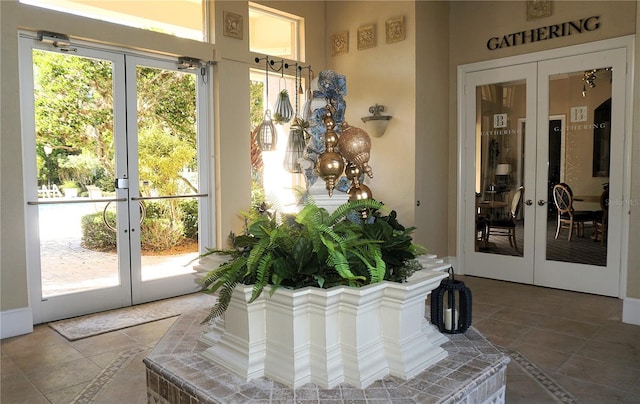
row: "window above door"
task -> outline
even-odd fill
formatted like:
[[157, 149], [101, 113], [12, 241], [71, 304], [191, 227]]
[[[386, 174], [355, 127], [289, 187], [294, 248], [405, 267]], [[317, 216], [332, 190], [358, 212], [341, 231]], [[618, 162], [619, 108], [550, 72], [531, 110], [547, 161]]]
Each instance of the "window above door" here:
[[189, 0], [111, 1], [61, 0], [19, 0], [23, 3], [49, 9], [133, 27], [200, 41], [206, 41], [206, 14], [203, 0]]

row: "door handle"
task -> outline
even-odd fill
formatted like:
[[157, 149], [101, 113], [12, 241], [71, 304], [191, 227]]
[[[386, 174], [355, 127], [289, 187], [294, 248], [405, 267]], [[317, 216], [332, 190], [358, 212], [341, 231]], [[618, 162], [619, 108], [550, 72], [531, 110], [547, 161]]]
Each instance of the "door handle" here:
[[539, 206], [544, 206], [547, 202], [541, 199], [539, 200], [537, 201], [539, 202], [537, 202]]
[[525, 203], [527, 206], [531, 206], [533, 203], [534, 202], [530, 199], [529, 199], [525, 201]]

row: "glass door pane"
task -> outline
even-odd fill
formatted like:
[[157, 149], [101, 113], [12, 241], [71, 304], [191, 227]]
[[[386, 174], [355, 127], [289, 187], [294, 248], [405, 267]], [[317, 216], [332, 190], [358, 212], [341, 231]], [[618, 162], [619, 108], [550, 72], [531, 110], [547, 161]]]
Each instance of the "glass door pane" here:
[[113, 65], [112, 61], [39, 50], [33, 50], [36, 150], [37, 162], [39, 230], [42, 297], [47, 298], [54, 296], [115, 286], [120, 284], [116, 230], [118, 226], [116, 204], [107, 201], [115, 197], [113, 183], [115, 164], [114, 148]]
[[526, 80], [518, 80], [510, 82], [482, 85], [476, 87], [477, 112], [476, 123], [476, 164], [475, 179], [476, 207], [475, 252], [523, 257], [525, 216], [522, 208], [524, 193], [524, 152], [526, 104]]
[[124, 55], [78, 46], [71, 52], [41, 42], [28, 34], [20, 34], [21, 99], [25, 193], [27, 197], [26, 218], [30, 297], [35, 323], [50, 321], [131, 305], [131, 285], [129, 273], [129, 240], [126, 190], [116, 190], [114, 184], [115, 172], [126, 170], [126, 156], [119, 148], [125, 146]]
[[141, 281], [146, 281], [195, 273], [189, 264], [199, 255], [198, 237], [199, 233], [198, 221], [199, 203], [202, 196], [199, 183], [197, 101], [197, 75], [193, 72], [138, 65], [136, 69], [137, 125], [137, 192], [139, 196], [133, 198], [132, 211], [141, 207], [139, 248], [141, 252]]
[[566, 117], [566, 126], [563, 119], [550, 120], [548, 156], [549, 161], [548, 180], [549, 207], [548, 212], [546, 260], [578, 263], [599, 266], [607, 266], [607, 241], [611, 129], [612, 67], [607, 67], [553, 75], [549, 77], [549, 110], [551, 115]]
[[538, 125], [546, 135], [538, 136], [537, 153], [538, 164], [537, 191], [535, 284], [617, 297], [620, 291], [622, 217], [627, 214], [622, 204], [613, 201], [623, 201], [623, 168], [625, 131], [628, 126], [628, 110], [625, 104], [628, 78], [627, 54], [624, 47], [541, 61], [538, 65]]

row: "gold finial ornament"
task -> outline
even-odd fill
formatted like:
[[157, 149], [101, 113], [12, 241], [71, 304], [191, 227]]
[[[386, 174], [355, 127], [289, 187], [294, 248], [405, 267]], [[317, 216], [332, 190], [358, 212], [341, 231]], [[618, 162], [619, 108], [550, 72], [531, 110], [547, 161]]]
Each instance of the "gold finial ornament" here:
[[335, 125], [335, 122], [332, 116], [330, 105], [327, 105], [327, 112], [322, 122], [326, 125], [325, 142], [325, 152], [318, 157], [317, 167], [320, 175], [325, 181], [326, 188], [330, 197], [333, 196], [333, 191], [335, 188], [337, 179], [342, 175], [344, 168], [344, 162], [343, 158], [335, 149], [336, 146], [339, 140], [338, 136], [333, 129]]
[[327, 151], [319, 156], [317, 164], [318, 164], [318, 171], [320, 175], [325, 181], [326, 188], [330, 197], [333, 195], [333, 191], [335, 187], [337, 179], [342, 175], [344, 167], [344, 163], [341, 155], [334, 151]]
[[[336, 124], [333, 116], [335, 111], [334, 107], [329, 101], [326, 106], [326, 114], [321, 118], [326, 130], [324, 136], [325, 152], [319, 155], [316, 166], [320, 177], [324, 179], [326, 188], [330, 197], [332, 196], [338, 180], [343, 173], [352, 184], [347, 192], [351, 201], [372, 198], [371, 189], [360, 182], [360, 176], [364, 173], [373, 178], [372, 169], [368, 164], [370, 156], [371, 141], [367, 132], [362, 129], [350, 126], [345, 120], [341, 122], [341, 135], [337, 134], [334, 129]], [[362, 217], [366, 218], [368, 212], [361, 212]]]
[[349, 199], [351, 201], [366, 199], [371, 199], [372, 195], [371, 190], [365, 185], [361, 183], [359, 179], [361, 174], [360, 168], [356, 164], [349, 162], [345, 169], [345, 174], [347, 178], [352, 181], [352, 184], [348, 191]]

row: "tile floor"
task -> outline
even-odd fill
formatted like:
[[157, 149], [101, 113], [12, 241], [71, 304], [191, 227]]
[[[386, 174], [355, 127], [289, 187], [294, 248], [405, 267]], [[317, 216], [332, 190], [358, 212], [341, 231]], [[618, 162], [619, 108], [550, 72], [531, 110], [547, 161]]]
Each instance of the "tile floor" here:
[[[460, 277], [473, 291], [473, 325], [495, 344], [519, 352], [573, 395], [578, 403], [640, 403], [640, 326], [622, 324], [620, 320], [622, 303], [617, 299], [470, 277]], [[176, 319], [172, 318], [72, 342], [66, 340], [46, 325], [36, 326], [32, 334], [1, 340], [1, 360], [0, 403], [72, 403], [78, 395], [96, 386], [100, 389], [89, 402], [133, 404], [146, 402], [145, 370], [141, 360]], [[514, 361], [508, 366], [507, 403], [554, 403], [550, 395]], [[124, 351], [130, 354], [116, 372], [112, 372], [114, 362]], [[108, 383], [95, 383], [101, 378], [109, 379]]]

